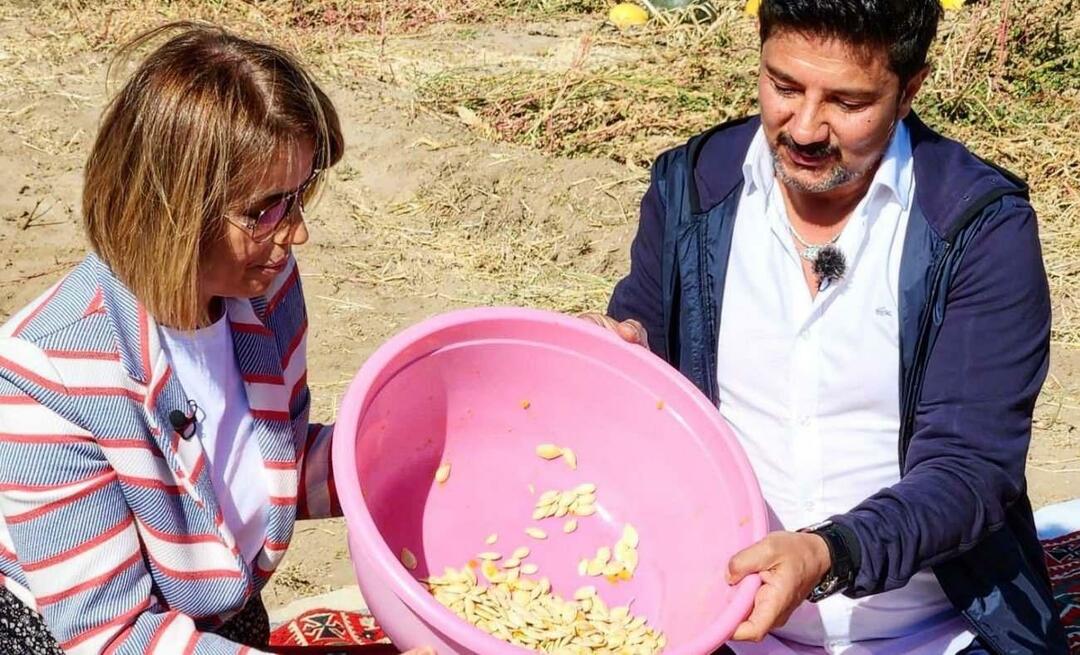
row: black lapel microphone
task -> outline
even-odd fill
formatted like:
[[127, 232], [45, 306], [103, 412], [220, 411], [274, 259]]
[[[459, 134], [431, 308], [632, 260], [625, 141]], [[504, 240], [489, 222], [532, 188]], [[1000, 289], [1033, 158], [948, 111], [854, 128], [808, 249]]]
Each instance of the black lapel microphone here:
[[183, 439], [188, 440], [195, 435], [197, 422], [197, 413], [199, 409], [194, 401], [189, 400], [190, 413], [186, 413], [179, 409], [175, 409], [169, 412], [168, 418], [170, 423], [173, 428]]

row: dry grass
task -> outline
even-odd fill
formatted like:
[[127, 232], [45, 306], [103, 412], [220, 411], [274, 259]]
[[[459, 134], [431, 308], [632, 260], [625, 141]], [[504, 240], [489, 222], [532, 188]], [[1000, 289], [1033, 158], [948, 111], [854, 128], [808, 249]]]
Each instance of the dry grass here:
[[[445, 2], [317, 0], [193, 0], [184, 4], [154, 0], [49, 0], [36, 5], [0, 11], [31, 11], [36, 19], [35, 45], [47, 49], [46, 57], [60, 62], [85, 51], [104, 53], [139, 30], [174, 18], [200, 18], [280, 42], [301, 53], [327, 78], [347, 87], [360, 76], [377, 77], [415, 94], [418, 110], [428, 109], [471, 124], [478, 133], [562, 156], [608, 157], [637, 168], [639, 177], [656, 153], [717, 122], [754, 110], [757, 46], [753, 20], [742, 16], [740, 1], [724, 2], [714, 21], [704, 24], [670, 21], [623, 34], [604, 24], [603, 11], [609, 0], [449, 0]], [[1080, 345], [1080, 151], [1074, 135], [1080, 130], [1080, 15], [1078, 1], [986, 0], [949, 15], [934, 53], [935, 71], [916, 106], [929, 123], [1028, 180], [1041, 221], [1044, 251], [1055, 304], [1054, 341]], [[461, 218], [467, 193], [450, 185], [427, 187], [414, 206], [399, 207], [388, 215], [356, 213], [361, 224], [387, 220], [392, 233], [402, 217], [433, 210], [446, 219], [433, 234], [402, 234], [396, 245], [420, 246], [434, 268], [445, 265], [491, 289], [490, 294], [469, 301], [497, 300], [558, 307], [597, 306], [620, 270], [586, 270], [566, 262], [545, 266], [549, 252], [566, 247], [555, 223], [517, 225], [503, 235]], [[468, 64], [449, 56], [470, 38], [481, 41], [489, 28], [530, 33], [520, 25], [540, 21], [556, 39], [576, 41], [576, 55], [559, 67], [528, 62]], [[77, 158], [83, 140], [44, 119], [23, 129], [31, 147], [62, 156]], [[26, 57], [16, 54], [0, 60], [0, 83], [9, 95], [42, 88], [47, 74], [26, 65]], [[440, 39], [448, 45], [426, 57], [422, 50]], [[75, 94], [70, 102], [88, 106], [98, 99]], [[22, 108], [12, 101], [4, 117], [13, 118]], [[449, 253], [470, 252], [464, 259], [442, 257]]]

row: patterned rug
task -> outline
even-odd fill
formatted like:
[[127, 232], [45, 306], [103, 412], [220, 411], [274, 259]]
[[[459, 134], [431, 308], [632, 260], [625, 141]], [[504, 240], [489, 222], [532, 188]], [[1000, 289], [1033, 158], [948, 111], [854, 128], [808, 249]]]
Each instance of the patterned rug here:
[[[321, 609], [309, 611], [273, 630], [270, 642], [273, 653], [303, 655], [340, 655], [353, 654], [376, 655], [396, 653], [374, 618], [365, 612], [354, 612]], [[1071, 655], [1080, 655], [1080, 531], [1060, 538], [1043, 542], [1048, 567], [1051, 577], [1055, 595], [1059, 602], [1062, 620], [1068, 635]]]
[[1060, 538], [1044, 541], [1043, 545], [1055, 595], [1058, 600], [1062, 621], [1066, 628], [1071, 654], [1080, 654], [1080, 532], [1075, 532]]
[[305, 655], [330, 655], [360, 653], [375, 655], [398, 652], [389, 644], [389, 640], [370, 614], [363, 612], [326, 609], [316, 609], [305, 612], [296, 618], [277, 627], [271, 632], [270, 643], [272, 652], [284, 655], [294, 653]]

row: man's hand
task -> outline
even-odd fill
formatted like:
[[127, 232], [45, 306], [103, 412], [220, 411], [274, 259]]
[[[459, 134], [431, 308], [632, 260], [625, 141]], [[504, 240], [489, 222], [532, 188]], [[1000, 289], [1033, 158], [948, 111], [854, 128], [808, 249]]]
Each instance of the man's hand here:
[[401, 654], [403, 655], [436, 655], [436, 651], [429, 647], [423, 647], [422, 648], [412, 649]]
[[597, 313], [582, 313], [579, 317], [614, 332], [627, 342], [648, 348], [648, 337], [645, 329], [640, 322], [632, 319], [620, 322], [608, 316]]
[[733, 556], [729, 564], [728, 583], [736, 584], [749, 574], [758, 573], [763, 583], [755, 597], [754, 606], [748, 618], [737, 627], [733, 639], [740, 641], [761, 641], [771, 629], [784, 625], [798, 605], [805, 600], [814, 587], [831, 567], [831, 560], [827, 544], [821, 536], [805, 533], [773, 532], [761, 541]]

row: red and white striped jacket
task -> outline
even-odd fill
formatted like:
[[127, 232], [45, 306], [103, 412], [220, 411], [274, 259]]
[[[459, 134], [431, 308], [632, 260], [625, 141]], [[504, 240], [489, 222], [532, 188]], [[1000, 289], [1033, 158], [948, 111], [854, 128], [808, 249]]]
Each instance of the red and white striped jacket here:
[[0, 329], [0, 574], [4, 586], [40, 613], [66, 653], [233, 653], [247, 650], [211, 633], [264, 586], [286, 551], [296, 519], [339, 515], [329, 459], [332, 427], [310, 424], [305, 355], [307, 320], [298, 271], [292, 260], [263, 297], [227, 300], [226, 310], [264, 464], [271, 503], [264, 545], [253, 564], [243, 560], [218, 506], [199, 439], [182, 440], [167, 419], [171, 410], [188, 408], [187, 399], [161, 346], [155, 321], [101, 260], [92, 255]]

